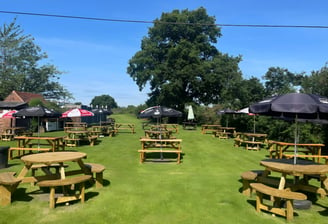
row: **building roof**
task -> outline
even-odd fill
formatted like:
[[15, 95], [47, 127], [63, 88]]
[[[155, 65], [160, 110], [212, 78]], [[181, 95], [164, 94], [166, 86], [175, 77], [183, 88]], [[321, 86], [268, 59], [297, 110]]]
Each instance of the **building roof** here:
[[19, 97], [21, 98], [23, 102], [28, 102], [32, 99], [36, 99], [34, 98], [41, 99], [43, 102], [44, 100], [43, 95], [34, 93], [26, 92], [13, 91], [14, 94], [15, 92], [18, 96]]
[[27, 106], [27, 103], [25, 102], [10, 102], [0, 101], [0, 109], [21, 109]]

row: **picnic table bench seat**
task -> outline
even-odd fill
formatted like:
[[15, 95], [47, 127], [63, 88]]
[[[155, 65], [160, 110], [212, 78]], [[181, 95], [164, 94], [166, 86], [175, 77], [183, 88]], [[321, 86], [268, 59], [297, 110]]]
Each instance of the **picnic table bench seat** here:
[[243, 182], [242, 192], [244, 195], [249, 196], [251, 195], [251, 191], [250, 184], [252, 182], [256, 182], [258, 177], [262, 175], [263, 175], [264, 171], [260, 170], [256, 170], [258, 171], [246, 171], [241, 174], [242, 184]]
[[28, 151], [30, 154], [32, 151], [43, 152], [48, 152], [52, 150], [51, 148], [38, 148], [34, 147], [36, 148], [24, 147], [10, 147], [9, 152], [9, 160], [13, 159], [14, 158], [13, 153], [14, 155], [14, 151], [18, 151], [18, 157], [22, 155], [20, 153], [22, 150], [23, 154], [24, 156], [26, 151]]
[[0, 173], [0, 204], [1, 206], [5, 206], [11, 204], [11, 198], [13, 193], [16, 189], [21, 180], [15, 177], [15, 172], [2, 172], [4, 173]]
[[[90, 180], [93, 177], [90, 175], [80, 175], [82, 176], [68, 177], [70, 178], [61, 179], [49, 180], [45, 180], [37, 182], [38, 187], [50, 187], [49, 206], [51, 208], [55, 208], [55, 204], [63, 203], [75, 200], [81, 200], [81, 203], [84, 203], [85, 199], [85, 182]], [[56, 199], [55, 192], [55, 188], [58, 187], [62, 187], [67, 186], [74, 185], [76, 184], [80, 184], [80, 190], [79, 194], [70, 195], [58, 196]]]
[[266, 145], [265, 144], [264, 142], [256, 141], [244, 141], [242, 142], [246, 144], [246, 150], [255, 150], [259, 151], [262, 145]]
[[13, 140], [15, 135], [12, 133], [2, 133], [1, 136], [1, 140], [4, 141], [12, 141]]
[[[259, 212], [263, 210], [279, 215], [286, 217], [287, 221], [289, 221], [293, 219], [294, 211], [293, 204], [293, 200], [305, 200], [308, 198], [307, 197], [304, 193], [294, 192], [286, 190], [281, 190], [274, 188], [268, 186], [261, 183], [251, 183], [250, 185], [252, 189], [256, 191], [257, 196], [256, 197], [256, 211]], [[267, 203], [265, 204], [263, 199], [263, 195], [268, 195], [273, 197], [274, 198], [273, 205], [268, 205]], [[284, 208], [280, 207], [280, 202], [282, 199], [286, 200], [286, 208]]]
[[[86, 165], [90, 170], [92, 174], [92, 178], [95, 180], [96, 184], [96, 188], [100, 188], [103, 187], [103, 173], [106, 167], [100, 164], [92, 163], [85, 163], [85, 167]], [[94, 179], [94, 175], [95, 173], [95, 177]]]

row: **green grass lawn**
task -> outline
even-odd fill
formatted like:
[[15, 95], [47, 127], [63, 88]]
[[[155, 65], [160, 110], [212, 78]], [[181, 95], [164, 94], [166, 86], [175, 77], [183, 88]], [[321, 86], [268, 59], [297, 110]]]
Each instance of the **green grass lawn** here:
[[[69, 206], [59, 205], [54, 209], [49, 209], [48, 195], [41, 194], [37, 187], [29, 184], [20, 184], [13, 198], [13, 202], [10, 206], [0, 207], [0, 224], [29, 223], [59, 223], [63, 224], [70, 223], [105, 223], [126, 224], [139, 223], [143, 224], [196, 223], [210, 224], [223, 223], [285, 223], [285, 218], [262, 212], [258, 214], [255, 210], [255, 196], [248, 198], [240, 193], [241, 184], [240, 179], [240, 174], [245, 171], [253, 169], [264, 169], [258, 163], [269, 154], [265, 149], [258, 151], [246, 151], [241, 148], [234, 148], [232, 139], [227, 140], [214, 138], [210, 134], [202, 135], [199, 128], [195, 131], [190, 130], [186, 131], [180, 127], [177, 137], [182, 139], [182, 163], [178, 165], [174, 162], [166, 163], [148, 163], [140, 164], [138, 150], [141, 146], [139, 139], [144, 133], [141, 127], [141, 121], [132, 116], [115, 114], [111, 116], [119, 123], [136, 123], [136, 134], [126, 133], [120, 133], [116, 136], [111, 138], [107, 137], [102, 138], [100, 143], [92, 147], [85, 145], [71, 149], [87, 153], [88, 157], [84, 161], [103, 164], [107, 167], [104, 176], [104, 187], [98, 190], [93, 186], [87, 188], [85, 205], [78, 202]], [[297, 210], [293, 223], [328, 223], [328, 198], [321, 199], [317, 198], [310, 210]], [[15, 159], [10, 162], [10, 167], [0, 171], [19, 171], [23, 164], [19, 159]], [[44, 135], [64, 135], [64, 132], [51, 132]], [[1, 145], [15, 145], [15, 142], [1, 142]]]

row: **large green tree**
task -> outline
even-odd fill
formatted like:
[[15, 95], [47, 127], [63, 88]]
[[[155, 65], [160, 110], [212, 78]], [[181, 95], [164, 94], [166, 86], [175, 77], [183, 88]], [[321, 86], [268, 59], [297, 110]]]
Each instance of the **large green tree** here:
[[159, 104], [182, 109], [185, 103], [193, 102], [199, 104], [215, 104], [225, 102], [227, 94], [234, 93], [228, 90], [236, 87], [236, 83], [240, 82], [241, 78], [241, 74], [238, 65], [241, 59], [240, 57], [233, 57], [219, 52], [215, 45], [218, 39], [221, 35], [220, 28], [215, 25], [215, 18], [208, 15], [204, 7], [193, 11], [183, 10], [174, 10], [170, 13], [163, 13], [160, 19], [156, 19], [153, 26], [148, 30], [148, 36], [143, 38], [141, 44], [141, 50], [136, 53], [129, 61], [129, 65], [127, 71], [141, 90], [149, 86], [150, 88], [149, 98], [146, 104], [153, 105]]
[[10, 92], [14, 90], [28, 92], [39, 93], [43, 95], [48, 99], [69, 99], [73, 96], [58, 82], [59, 76], [62, 73], [56, 69], [54, 65], [44, 63], [42, 60], [47, 58], [46, 53], [42, 52], [40, 47], [35, 44], [33, 38], [29, 35], [24, 35], [20, 26], [16, 24], [16, 20], [15, 20], [9, 24], [4, 24], [0, 29], [0, 100], [7, 96]]
[[110, 108], [117, 108], [118, 106], [114, 98], [109, 95], [103, 94], [104, 95], [96, 96], [94, 97], [91, 102], [92, 107], [97, 107], [101, 108], [105, 107]]
[[307, 76], [304, 77], [302, 84], [302, 91], [306, 92], [307, 93], [311, 93], [320, 95], [328, 97], [328, 64], [325, 64], [320, 70], [311, 72], [311, 75]]
[[287, 69], [278, 67], [270, 67], [266, 73], [263, 77], [266, 81], [265, 82], [266, 94], [267, 96], [284, 94], [297, 91], [297, 88], [299, 88], [304, 77], [303, 74], [296, 74], [291, 72]]

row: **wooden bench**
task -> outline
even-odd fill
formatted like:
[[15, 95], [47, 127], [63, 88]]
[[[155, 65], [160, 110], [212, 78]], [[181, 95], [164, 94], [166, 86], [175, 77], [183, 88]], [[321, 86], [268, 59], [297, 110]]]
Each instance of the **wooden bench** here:
[[246, 150], [255, 150], [259, 151], [262, 144], [263, 145], [266, 143], [255, 141], [244, 141], [242, 142], [246, 144]]
[[263, 175], [265, 171], [261, 170], [255, 170], [251, 171], [247, 171], [242, 173], [241, 176], [242, 181], [243, 185], [242, 189], [242, 193], [247, 196], [251, 196], [252, 191], [251, 193], [250, 183], [255, 182], [257, 182], [258, 177]]
[[64, 136], [64, 141], [66, 146], [71, 147], [77, 147], [79, 144], [80, 139], [65, 137]]
[[32, 151], [43, 152], [48, 152], [53, 150], [50, 148], [33, 148], [17, 147], [10, 147], [9, 152], [9, 160], [13, 159], [13, 153], [14, 151], [18, 151], [18, 156], [20, 156], [20, 152], [22, 151], [24, 155], [26, 151], [29, 151], [31, 153]]
[[90, 146], [94, 146], [97, 140], [98, 136], [94, 135], [96, 136], [88, 136], [88, 140], [90, 144]]
[[2, 133], [1, 136], [1, 140], [4, 141], [12, 141], [14, 138], [14, 134], [6, 133]]
[[[286, 217], [287, 221], [289, 221], [293, 219], [294, 211], [293, 204], [293, 200], [306, 200], [307, 196], [303, 193], [293, 192], [285, 190], [281, 190], [267, 186], [261, 183], [251, 183], [250, 185], [252, 189], [256, 191], [257, 196], [256, 197], [256, 211], [259, 212], [263, 210], [279, 215]], [[273, 197], [274, 198], [273, 205], [270, 205], [264, 204], [263, 195], [268, 195]], [[278, 205], [280, 205], [280, 200], [285, 198], [286, 202], [286, 208], [282, 208]]]
[[14, 177], [15, 173], [16, 172], [3, 172], [5, 173], [0, 173], [0, 204], [1, 206], [5, 206], [11, 204], [11, 197], [13, 193], [16, 189], [21, 180]]
[[244, 140], [238, 137], [234, 138], [234, 147], [240, 147], [241, 145], [244, 141]]
[[181, 156], [181, 152], [183, 151], [179, 150], [175, 150], [159, 149], [146, 149], [144, 150], [138, 150], [138, 151], [140, 154], [140, 163], [143, 163], [145, 160], [145, 153], [176, 153], [177, 155], [177, 164], [181, 163], [180, 162]]
[[[50, 208], [55, 208], [55, 204], [63, 203], [68, 202], [74, 200], [81, 200], [81, 203], [84, 203], [85, 199], [85, 182], [90, 180], [93, 177], [90, 175], [84, 175], [80, 176], [72, 177], [64, 179], [49, 180], [45, 180], [37, 182], [38, 187], [50, 187], [50, 197], [49, 195]], [[60, 187], [73, 185], [76, 184], [80, 184], [80, 190], [79, 194], [59, 196], [56, 199], [55, 194], [55, 189], [56, 187]]]
[[[103, 187], [103, 173], [106, 167], [100, 164], [90, 163], [85, 163], [85, 166], [89, 168], [91, 170], [92, 176], [96, 183], [96, 188], [100, 188]], [[94, 175], [95, 173], [95, 177], [94, 179]]]

